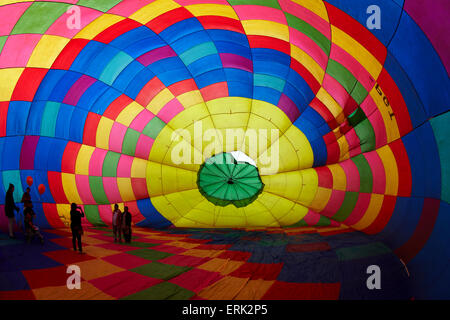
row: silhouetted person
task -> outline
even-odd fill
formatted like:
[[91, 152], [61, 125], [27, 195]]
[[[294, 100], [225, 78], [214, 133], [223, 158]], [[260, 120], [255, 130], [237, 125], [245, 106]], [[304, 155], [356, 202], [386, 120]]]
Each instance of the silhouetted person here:
[[117, 241], [118, 238], [119, 242], [122, 242], [121, 238], [122, 230], [122, 213], [117, 204], [114, 205], [114, 210], [112, 214], [112, 222], [114, 238], [114, 242], [118, 242]]
[[131, 241], [131, 233], [132, 235], [131, 228], [132, 218], [131, 214], [128, 210], [128, 207], [126, 206], [124, 207], [123, 220], [123, 230], [125, 242], [130, 243]]
[[82, 208], [74, 203], [71, 204], [71, 209], [70, 214], [71, 220], [72, 240], [74, 251], [77, 251], [77, 241], [78, 243], [78, 249], [81, 254], [82, 252], [82, 246], [81, 237], [83, 233], [83, 231], [81, 223], [81, 218], [85, 216], [85, 215]]
[[13, 199], [14, 185], [9, 183], [9, 187], [6, 193], [5, 200], [5, 215], [7, 216], [8, 220], [9, 237], [14, 239], [14, 234], [13, 229], [15, 220], [14, 211], [15, 209], [18, 213], [19, 212], [19, 208], [15, 205], [14, 198]]
[[44, 239], [40, 232], [38, 227], [33, 224], [33, 219], [35, 215], [35, 214], [32, 208], [28, 207], [27, 206], [24, 210], [24, 218], [25, 234], [27, 243], [30, 243], [34, 236], [38, 236], [42, 244], [44, 243]]
[[33, 208], [33, 205], [31, 200], [30, 189], [31, 188], [27, 187], [26, 190], [23, 195], [21, 201], [24, 205], [24, 208]]

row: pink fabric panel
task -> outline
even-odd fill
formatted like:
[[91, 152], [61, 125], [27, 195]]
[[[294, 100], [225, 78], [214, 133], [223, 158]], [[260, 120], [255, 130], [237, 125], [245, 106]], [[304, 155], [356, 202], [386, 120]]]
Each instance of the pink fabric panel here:
[[314, 212], [310, 210], [305, 216], [303, 219], [308, 225], [312, 226], [316, 225], [319, 221], [320, 219], [320, 215], [315, 212]]
[[43, 35], [37, 34], [21, 34], [19, 35], [12, 35], [8, 37], [1, 52], [0, 57], [0, 68], [17, 67], [26, 67], [30, 57], [37, 44], [42, 36]]
[[341, 206], [344, 200], [346, 191], [336, 190], [332, 190], [332, 192], [329, 200], [326, 206], [320, 213], [320, 214], [328, 217], [332, 217], [338, 210]]
[[112, 210], [110, 205], [98, 205], [99, 215], [103, 222], [109, 225], [112, 225]]
[[92, 176], [102, 176], [102, 171], [104, 159], [107, 153], [107, 151], [105, 150], [96, 148], [93, 153], [89, 164], [89, 175]]
[[141, 111], [132, 122], [129, 127], [139, 132], [142, 132], [148, 123], [154, 116], [154, 114], [149, 111], [146, 109], [142, 111]]
[[324, 88], [334, 99], [343, 109], [346, 106], [349, 95], [348, 93], [342, 85], [335, 79], [329, 75], [325, 74], [323, 85]]
[[184, 110], [184, 108], [180, 102], [175, 98], [176, 99], [173, 99], [164, 106], [160, 111], [157, 116], [166, 123], [167, 123], [174, 117], [179, 113]]
[[117, 177], [128, 177], [128, 179], [131, 175], [131, 168], [133, 160], [133, 157], [126, 155], [121, 155], [121, 156], [118, 163], [117, 172]]
[[29, 6], [31, 6], [31, 2], [26, 3], [18, 3], [9, 5], [5, 5], [0, 8], [0, 22], [1, 20], [0, 29], [0, 36], [9, 35], [13, 29], [18, 20]]
[[384, 194], [386, 186], [386, 180], [385, 169], [381, 160], [377, 152], [374, 151], [364, 154], [365, 157], [372, 170], [373, 178], [373, 186], [372, 193]]
[[115, 122], [112, 127], [110, 134], [109, 143], [109, 147], [110, 151], [114, 151], [118, 153], [122, 153], [122, 148], [124, 137], [126, 133], [127, 129], [127, 127], [119, 123]]
[[347, 225], [353, 225], [360, 221], [367, 209], [369, 205], [371, 197], [371, 194], [363, 193], [359, 193], [358, 199], [354, 209], [353, 210], [349, 216], [343, 223]]
[[331, 35], [330, 24], [325, 20], [319, 16], [300, 5], [290, 0], [278, 0], [279, 3], [283, 11], [285, 11], [303, 20], [309, 24], [316, 29], [326, 37], [331, 40]]
[[103, 12], [82, 6], [77, 6], [80, 10], [80, 29], [74, 28], [76, 29], [68, 29], [67, 24], [68, 19], [73, 13], [73, 12], [69, 14], [67, 13], [62, 14], [50, 27], [47, 31], [46, 34], [62, 36], [67, 38], [71, 38], [77, 34], [82, 29], [97, 18], [103, 14]]
[[326, 53], [311, 39], [307, 36], [299, 31], [293, 28], [289, 27], [289, 31], [290, 33], [289, 38], [290, 42], [307, 53], [312, 58], [318, 63], [321, 68], [325, 70], [327, 66], [328, 61], [328, 57]]
[[358, 170], [354, 162], [349, 159], [344, 161], [338, 164], [342, 167], [344, 171], [346, 176], [347, 182], [346, 190], [348, 191], [359, 192], [360, 188], [360, 179]]
[[89, 176], [83, 175], [76, 175], [75, 178], [78, 192], [83, 203], [84, 204], [94, 204], [96, 203], [91, 192], [90, 187], [89, 180]]
[[121, 197], [117, 182], [117, 178], [115, 177], [104, 177], [102, 178], [103, 182], [103, 186], [107, 197], [111, 204], [112, 203], [122, 202], [122, 197]]
[[140, 136], [137, 143], [135, 152], [135, 156], [142, 159], [148, 160], [149, 156], [154, 140], [151, 138], [145, 135], [140, 135]]
[[110, 14], [121, 15], [119, 16], [129, 17], [129, 16], [143, 7], [155, 1], [153, 0], [124, 0], [109, 10], [108, 13]]
[[233, 7], [240, 20], [267, 20], [279, 23], [284, 25], [288, 25], [287, 24], [286, 18], [284, 14], [281, 10], [269, 7], [254, 5], [237, 5]]

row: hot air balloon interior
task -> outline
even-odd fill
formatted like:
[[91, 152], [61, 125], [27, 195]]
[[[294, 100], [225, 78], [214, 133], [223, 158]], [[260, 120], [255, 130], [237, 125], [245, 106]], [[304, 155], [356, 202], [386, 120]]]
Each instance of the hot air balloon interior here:
[[[0, 299], [209, 299], [213, 300], [360, 299], [450, 299], [450, 144], [450, 83], [448, 75], [450, 67], [450, 10], [449, 1], [383, 0], [0, 0]], [[113, 242], [112, 223], [114, 204], [132, 213], [132, 239], [130, 243]], [[22, 196], [29, 186], [35, 223], [45, 239], [44, 243], [23, 240], [24, 222]], [[71, 203], [83, 208], [83, 254], [72, 251]], [[76, 264], [81, 270], [81, 290], [67, 290], [67, 268]], [[18, 210], [6, 216], [9, 184], [14, 184], [13, 198]], [[8, 235], [11, 220], [15, 237]]]

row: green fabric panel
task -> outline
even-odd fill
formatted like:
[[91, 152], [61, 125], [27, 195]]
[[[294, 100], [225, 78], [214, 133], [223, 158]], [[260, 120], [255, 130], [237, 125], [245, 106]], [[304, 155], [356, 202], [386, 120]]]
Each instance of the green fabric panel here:
[[199, 59], [209, 55], [218, 54], [217, 50], [214, 43], [212, 42], [206, 42], [201, 44], [200, 44], [193, 47], [187, 50], [178, 56], [180, 57], [180, 58], [186, 66], [190, 64]]
[[370, 151], [375, 150], [376, 146], [376, 139], [374, 130], [369, 120], [366, 118], [354, 128], [357, 135], [360, 141], [360, 145], [362, 152], [366, 152]]
[[190, 267], [184, 267], [166, 264], [158, 262], [153, 262], [148, 264], [132, 269], [130, 271], [146, 276], [159, 279], [169, 280], [191, 269]]
[[9, 36], [1, 36], [0, 39], [0, 52], [1, 54], [4, 45], [8, 37]]
[[11, 32], [11, 34], [23, 34], [27, 33], [40, 34], [44, 34], [47, 30], [60, 16], [64, 14], [71, 5], [72, 4], [49, 2], [34, 2], [24, 13], [21, 17], [16, 24], [14, 28]]
[[356, 204], [358, 199], [359, 193], [355, 192], [346, 192], [345, 195], [344, 200], [340, 208], [332, 218], [333, 220], [341, 222], [347, 219], [353, 210]]
[[60, 103], [52, 102], [47, 102], [42, 116], [41, 129], [41, 136], [54, 137], [55, 137], [56, 124], [59, 111], [60, 107]]
[[122, 146], [122, 153], [127, 155], [134, 156], [137, 144], [140, 134], [139, 132], [130, 128], [128, 128], [124, 137], [124, 138]]
[[319, 31], [306, 22], [295, 16], [289, 13], [285, 12], [286, 17], [288, 26], [289, 26], [301, 32], [307, 36], [311, 39], [329, 56], [331, 47], [331, 43], [329, 39], [328, 39]]
[[120, 154], [115, 152], [108, 151], [105, 157], [103, 164], [102, 171], [102, 175], [105, 177], [116, 177], [117, 175], [117, 169], [120, 157]]
[[292, 228], [301, 227], [305, 227], [309, 226], [304, 219], [301, 219], [300, 221], [296, 223], [289, 226], [283, 227], [286, 228]]
[[195, 293], [170, 282], [163, 282], [144, 290], [125, 297], [120, 300], [187, 300], [194, 296]]
[[371, 169], [366, 159], [363, 155], [363, 153], [352, 158], [351, 159], [355, 164], [357, 166], [360, 178], [360, 192], [363, 193], [370, 193], [372, 192], [373, 182], [373, 177]]
[[91, 192], [97, 204], [107, 204], [110, 202], [109, 201], [104, 190], [102, 178], [103, 177], [89, 176], [89, 181]]
[[321, 215], [319, 220], [315, 226], [329, 226], [331, 224], [331, 220], [330, 219], [326, 217]]
[[116, 79], [119, 75], [133, 60], [133, 58], [127, 54], [123, 52], [119, 52], [114, 58], [110, 60], [110, 61], [103, 71], [99, 78], [102, 81], [111, 86]]
[[[8, 190], [9, 184], [10, 183], [12, 183], [15, 187], [13, 194], [14, 201], [18, 203], [19, 202], [21, 201], [22, 197], [24, 191], [23, 191], [21, 179], [20, 172], [19, 170], [7, 170], [9, 171], [4, 171], [3, 170], [2, 175], [4, 190]], [[4, 214], [3, 210], [0, 214]]]
[[84, 209], [86, 216], [86, 217], [90, 223], [96, 226], [106, 226], [106, 225], [101, 218], [99, 214], [98, 206], [96, 205], [84, 205]]
[[228, 3], [233, 6], [240, 5], [256, 5], [269, 7], [282, 10], [277, 0], [263, 0], [265, 1], [257, 0], [228, 0]]
[[446, 112], [446, 113], [431, 119], [430, 122], [434, 132], [439, 154], [441, 166], [441, 176], [442, 174], [441, 183], [442, 184], [441, 191], [441, 199], [446, 202], [450, 204], [450, 166], [448, 165], [450, 162], [450, 147], [449, 143], [450, 131], [450, 112]]
[[154, 139], [158, 136], [159, 132], [163, 129], [166, 124], [162, 120], [155, 116], [155, 117], [150, 120], [143, 130], [142, 133]]
[[[143, 242], [133, 241], [129, 243], [122, 242], [124, 243], [119, 243], [119, 245], [131, 247], [144, 248], [153, 247], [158, 245], [158, 244]], [[136, 239], [138, 237], [132, 236], [132, 239]]]
[[338, 81], [345, 89], [349, 94], [351, 93], [357, 81], [353, 74], [342, 65], [338, 62], [331, 59], [330, 59], [327, 66], [326, 73], [328, 74]]
[[358, 80], [356, 83], [356, 84], [350, 94], [357, 103], [359, 105], [365, 100], [368, 95], [368, 92], [362, 85]]
[[130, 254], [149, 260], [156, 261], [154, 260], [159, 260], [173, 255], [174, 254], [159, 251], [150, 249], [146, 249], [144, 248], [145, 249], [140, 249], [126, 252]]
[[354, 112], [349, 115], [347, 119], [348, 119], [349, 125], [350, 125], [353, 127], [354, 127], [359, 123], [366, 119], [366, 116], [364, 112], [361, 107], [358, 107]]
[[77, 5], [91, 8], [104, 12], [106, 12], [112, 8], [120, 2], [122, 0], [94, 0], [96, 1], [90, 0], [78, 0]]
[[368, 244], [336, 249], [336, 253], [338, 256], [339, 260], [349, 260], [360, 259], [368, 257], [381, 255], [386, 254], [392, 252], [387, 246], [380, 242], [375, 242]]
[[278, 77], [262, 74], [254, 74], [254, 86], [269, 87], [281, 92], [283, 92], [284, 87], [286, 82], [282, 79]]

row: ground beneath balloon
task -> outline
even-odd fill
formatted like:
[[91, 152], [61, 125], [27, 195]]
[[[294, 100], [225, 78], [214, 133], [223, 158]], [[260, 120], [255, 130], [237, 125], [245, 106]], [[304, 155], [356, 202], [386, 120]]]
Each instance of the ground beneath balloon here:
[[[82, 299], [86, 300], [111, 299], [275, 299], [409, 299], [409, 277], [403, 265], [392, 251], [374, 237], [340, 228], [303, 228], [256, 230], [214, 229], [178, 229], [158, 230], [135, 228], [131, 244], [115, 244], [110, 228], [87, 228], [83, 237], [84, 254], [78, 254], [72, 250], [71, 234], [69, 229], [47, 230], [43, 232], [47, 242], [42, 246], [36, 241], [28, 246], [20, 233], [17, 239], [11, 240], [4, 233], [0, 233], [0, 299]], [[379, 265], [381, 274], [381, 290], [370, 290], [367, 286], [367, 268], [372, 265]], [[67, 286], [67, 268], [71, 265], [79, 266], [81, 274], [81, 288], [69, 290]]]

